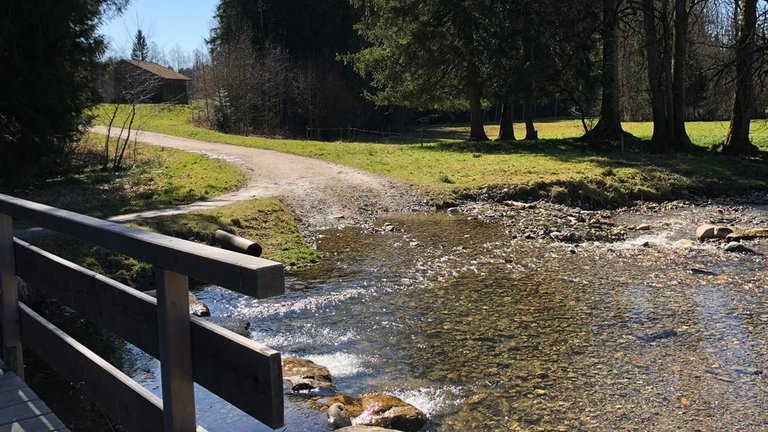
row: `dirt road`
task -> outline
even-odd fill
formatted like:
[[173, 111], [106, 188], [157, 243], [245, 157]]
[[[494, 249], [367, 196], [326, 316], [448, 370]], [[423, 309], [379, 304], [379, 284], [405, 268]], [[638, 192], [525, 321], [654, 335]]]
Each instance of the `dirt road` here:
[[[314, 231], [325, 228], [366, 224], [380, 214], [391, 212], [406, 212], [425, 209], [424, 200], [414, 188], [396, 181], [369, 173], [310, 158], [267, 150], [188, 139], [141, 131], [137, 133], [139, 142], [199, 153], [209, 157], [223, 159], [234, 164], [244, 171], [248, 177], [247, 184], [239, 190], [208, 200], [177, 207], [118, 216], [110, 219], [114, 221], [125, 221], [142, 218], [183, 213], [226, 205], [234, 202], [256, 198], [277, 197], [291, 208], [303, 230]], [[97, 126], [92, 128], [93, 132], [106, 134], [106, 127]]]

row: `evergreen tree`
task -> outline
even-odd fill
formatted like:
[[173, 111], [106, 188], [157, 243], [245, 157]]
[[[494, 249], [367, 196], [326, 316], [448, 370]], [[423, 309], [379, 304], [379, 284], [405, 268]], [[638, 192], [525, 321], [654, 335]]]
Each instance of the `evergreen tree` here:
[[363, 18], [356, 28], [370, 46], [349, 57], [360, 74], [369, 78], [376, 90], [372, 97], [380, 104], [407, 106], [419, 109], [441, 109], [445, 110], [470, 109], [470, 139], [481, 141], [488, 140], [483, 127], [483, 91], [487, 75], [487, 59], [483, 48], [483, 37], [488, 16], [492, 11], [490, 0], [367, 0], [356, 2], [363, 10]]
[[0, 3], [0, 113], [0, 184], [20, 183], [45, 173], [65, 167], [72, 148], [88, 119], [86, 110], [97, 102], [97, 96], [94, 85], [102, 77], [103, 67], [98, 60], [105, 50], [105, 41], [97, 33], [97, 26], [105, 13], [122, 9], [127, 2], [123, 0], [6, 0]]
[[146, 38], [141, 29], [138, 29], [133, 42], [131, 53], [131, 59], [139, 61], [147, 61], [149, 54], [149, 45]]

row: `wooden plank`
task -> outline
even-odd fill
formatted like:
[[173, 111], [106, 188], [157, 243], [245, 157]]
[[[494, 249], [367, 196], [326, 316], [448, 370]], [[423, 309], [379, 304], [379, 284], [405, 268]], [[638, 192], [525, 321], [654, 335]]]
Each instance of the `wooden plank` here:
[[13, 235], [13, 226], [11, 217], [0, 213], [0, 324], [2, 328], [3, 358], [7, 369], [14, 371], [23, 381], [23, 359], [18, 320], [18, 289], [15, 270]]
[[[277, 351], [197, 317], [192, 317], [192, 344], [194, 356], [193, 364], [195, 381], [273, 429], [284, 427], [284, 407], [281, 354]], [[204, 363], [197, 359], [205, 359]]]
[[36, 417], [16, 422], [0, 425], [0, 432], [41, 432], [64, 431], [68, 430], [62, 422], [58, 418], [51, 414]]
[[189, 294], [188, 277], [171, 271], [155, 268], [155, 287], [157, 291], [157, 303], [159, 340], [164, 417], [164, 431], [169, 432], [194, 431], [196, 424], [190, 334]]
[[40, 398], [27, 386], [8, 390], [0, 390], [0, 407], [3, 407], [24, 402], [35, 400]]
[[0, 376], [0, 391], [6, 391], [13, 390], [26, 387], [26, 385], [15, 373], [11, 372], [6, 372]]
[[71, 235], [105, 248], [152, 264], [156, 266], [257, 298], [262, 298], [284, 294], [284, 268], [282, 264], [267, 260], [134, 228], [13, 197], [8, 195], [0, 194], [0, 213], [8, 214], [62, 233]]
[[112, 419], [128, 431], [160, 431], [163, 427], [163, 412], [161, 400], [113, 366], [40, 316], [21, 302], [19, 306], [22, 339], [25, 345], [32, 350], [63, 377], [73, 383], [77, 383], [87, 397], [96, 404]]
[[15, 373], [9, 372], [0, 376], [0, 432], [9, 431], [21, 431], [25, 432], [66, 430], [64, 425], [26, 384], [21, 381]]
[[100, 326], [117, 334], [158, 359], [159, 351], [157, 330], [158, 326], [156, 299], [127, 286], [111, 280], [95, 272], [89, 270], [16, 239], [15, 249], [16, 255], [16, 272], [34, 289], [65, 304]]
[[[74, 309], [90, 320], [123, 338], [155, 358], [159, 358], [157, 299], [51, 254], [17, 239], [15, 244], [17, 272], [32, 287]], [[195, 381], [228, 402], [272, 428], [280, 428], [284, 424], [281, 357], [277, 351], [197, 317], [191, 317], [191, 335], [193, 375]]]
[[39, 399], [29, 401], [21, 402], [17, 404], [4, 407], [0, 407], [0, 423], [5, 424], [17, 422], [37, 417], [42, 415], [51, 414], [51, 410], [44, 402]]

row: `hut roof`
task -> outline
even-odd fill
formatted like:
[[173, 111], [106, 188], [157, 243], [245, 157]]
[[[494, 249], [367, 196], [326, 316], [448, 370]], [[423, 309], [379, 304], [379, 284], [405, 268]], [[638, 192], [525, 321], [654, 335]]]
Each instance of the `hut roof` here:
[[158, 76], [165, 79], [176, 80], [181, 80], [190, 81], [190, 78], [169, 68], [165, 67], [153, 62], [146, 61], [130, 60], [125, 60], [134, 65]]

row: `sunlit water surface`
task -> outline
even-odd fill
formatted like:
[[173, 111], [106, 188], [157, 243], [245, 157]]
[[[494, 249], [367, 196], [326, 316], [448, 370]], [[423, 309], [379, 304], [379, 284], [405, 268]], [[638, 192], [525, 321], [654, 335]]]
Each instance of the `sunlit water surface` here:
[[[725, 253], [713, 246], [677, 241], [692, 236], [697, 224], [711, 218], [712, 211], [685, 210], [646, 217], [657, 228], [620, 243], [571, 245], [548, 242], [510, 240], [502, 225], [440, 215], [408, 216], [390, 219], [397, 231], [364, 233], [352, 229], [326, 232], [318, 244], [326, 260], [309, 271], [288, 278], [287, 294], [259, 302], [213, 286], [197, 293], [216, 317], [249, 324], [249, 336], [288, 355], [308, 358], [329, 368], [340, 391], [356, 395], [378, 391], [394, 394], [425, 411], [432, 418], [428, 430], [454, 431], [517, 430], [764, 430], [768, 424], [768, 380], [763, 372], [768, 359], [768, 291], [764, 257]], [[198, 422], [211, 431], [268, 430], [225, 403], [198, 388]], [[289, 431], [327, 431], [323, 415], [308, 409], [302, 397], [286, 395], [286, 421]], [[159, 370], [155, 361], [136, 352], [130, 365], [132, 375], [159, 395]], [[766, 217], [765, 209], [755, 208], [755, 217]]]

